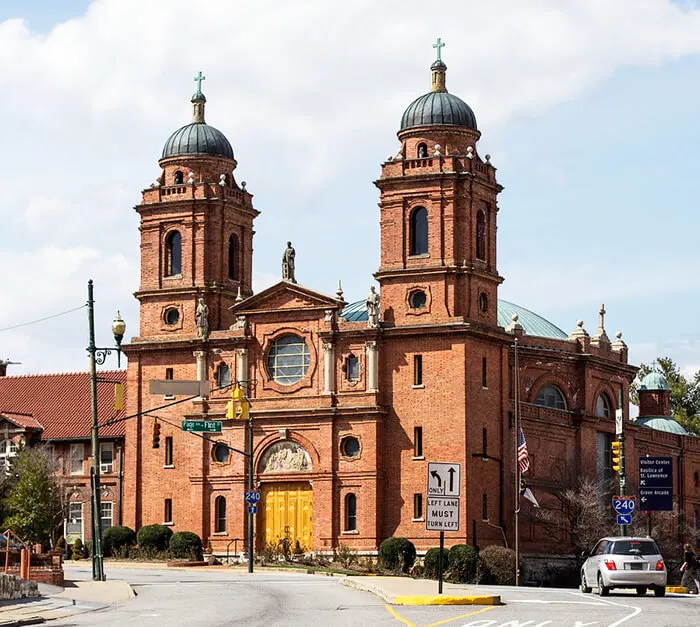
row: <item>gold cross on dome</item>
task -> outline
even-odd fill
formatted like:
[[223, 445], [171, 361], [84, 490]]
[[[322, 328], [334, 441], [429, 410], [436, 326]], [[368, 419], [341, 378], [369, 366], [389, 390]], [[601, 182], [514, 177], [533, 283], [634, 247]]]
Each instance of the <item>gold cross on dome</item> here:
[[198, 75], [194, 77], [194, 81], [198, 83], [197, 88], [197, 92], [201, 94], [201, 83], [206, 77], [201, 73], [203, 72], [199, 71]]
[[441, 59], [441, 48], [446, 46], [446, 44], [442, 42], [440, 36], [439, 38], [438, 36], [437, 41], [432, 47], [437, 49], [437, 60], [440, 61]]

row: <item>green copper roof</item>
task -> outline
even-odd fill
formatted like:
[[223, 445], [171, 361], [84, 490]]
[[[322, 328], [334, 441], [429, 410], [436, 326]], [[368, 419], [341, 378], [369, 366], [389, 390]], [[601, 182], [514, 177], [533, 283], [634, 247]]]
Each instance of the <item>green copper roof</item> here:
[[645, 416], [634, 421], [634, 424], [640, 426], [656, 430], [679, 435], [693, 435], [688, 431], [673, 418], [666, 416]]
[[512, 315], [518, 314], [518, 321], [528, 335], [556, 339], [567, 339], [568, 335], [558, 327], [541, 316], [531, 311], [520, 306], [504, 300], [498, 299], [498, 324], [503, 327], [507, 327], [512, 321]]
[[[567, 334], [549, 321], [529, 310], [504, 300], [498, 299], [498, 324], [504, 328], [512, 322], [513, 313], [518, 315], [518, 321], [528, 335], [556, 339], [568, 339]], [[354, 322], [368, 321], [365, 300], [346, 305], [341, 314], [347, 321]]]
[[664, 375], [656, 371], [652, 371], [643, 378], [640, 384], [639, 390], [665, 390], [669, 392], [670, 388]]

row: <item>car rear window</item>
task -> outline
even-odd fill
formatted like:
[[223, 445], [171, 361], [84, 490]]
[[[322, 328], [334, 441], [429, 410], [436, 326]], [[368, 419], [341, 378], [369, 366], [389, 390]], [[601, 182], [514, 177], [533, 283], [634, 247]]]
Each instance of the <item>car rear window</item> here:
[[650, 540], [620, 540], [615, 542], [611, 554], [623, 555], [636, 554], [638, 550], [643, 555], [654, 555], [659, 554], [659, 550], [654, 542]]

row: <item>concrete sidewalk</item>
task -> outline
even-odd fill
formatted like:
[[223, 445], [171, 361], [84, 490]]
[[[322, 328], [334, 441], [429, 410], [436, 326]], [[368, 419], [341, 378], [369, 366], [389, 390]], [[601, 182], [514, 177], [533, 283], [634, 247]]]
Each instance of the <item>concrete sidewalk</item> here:
[[124, 601], [134, 597], [135, 593], [129, 584], [123, 581], [113, 581], [99, 582], [91, 581], [67, 581], [65, 588], [42, 584], [38, 586], [43, 597], [13, 601], [0, 601], [0, 627], [15, 627], [38, 624], [48, 621], [102, 609], [113, 603]]
[[373, 593], [388, 603], [395, 605], [497, 605], [501, 604], [500, 595], [482, 594], [467, 586], [445, 583], [443, 587], [443, 595], [438, 595], [438, 581], [400, 577], [348, 576], [340, 581], [343, 585]]

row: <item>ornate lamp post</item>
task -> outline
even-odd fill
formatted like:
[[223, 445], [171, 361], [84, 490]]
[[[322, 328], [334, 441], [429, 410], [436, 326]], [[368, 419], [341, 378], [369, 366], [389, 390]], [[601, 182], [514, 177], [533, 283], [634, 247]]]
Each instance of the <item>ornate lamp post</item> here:
[[92, 422], [91, 433], [92, 464], [91, 475], [91, 510], [92, 532], [92, 576], [95, 581], [105, 581], [102, 548], [101, 507], [100, 498], [100, 459], [98, 425], [97, 385], [98, 381], [96, 369], [97, 364], [102, 365], [113, 350], [117, 350], [118, 365], [120, 365], [121, 344], [126, 328], [126, 324], [121, 318], [118, 311], [112, 325], [112, 331], [115, 339], [116, 349], [95, 347], [93, 281], [88, 280], [88, 302], [89, 342], [88, 349], [90, 364], [91, 399]]

